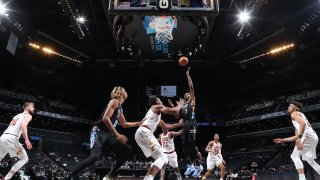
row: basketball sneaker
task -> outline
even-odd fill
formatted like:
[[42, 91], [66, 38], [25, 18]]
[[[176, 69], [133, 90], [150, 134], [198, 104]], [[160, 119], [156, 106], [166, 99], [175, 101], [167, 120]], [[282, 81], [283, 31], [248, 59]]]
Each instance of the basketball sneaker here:
[[195, 169], [194, 165], [192, 164], [193, 165], [188, 165], [188, 167], [184, 174], [186, 177], [190, 175]]

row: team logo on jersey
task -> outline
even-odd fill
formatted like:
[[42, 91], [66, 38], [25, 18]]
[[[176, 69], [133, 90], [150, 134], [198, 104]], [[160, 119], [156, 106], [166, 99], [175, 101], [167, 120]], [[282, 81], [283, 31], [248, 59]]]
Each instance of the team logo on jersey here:
[[155, 146], [152, 146], [151, 149], [153, 151], [155, 151], [156, 147], [155, 149]]

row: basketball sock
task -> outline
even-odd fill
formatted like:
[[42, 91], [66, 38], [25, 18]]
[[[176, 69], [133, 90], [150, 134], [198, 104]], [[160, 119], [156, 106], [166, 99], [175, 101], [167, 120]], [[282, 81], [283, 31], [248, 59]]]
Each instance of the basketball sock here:
[[144, 179], [145, 180], [153, 180], [155, 178], [153, 176], [149, 174], [150, 175], [146, 175]]
[[176, 173], [177, 178], [178, 180], [182, 180], [182, 178], [180, 174], [181, 173]]
[[306, 180], [305, 175], [306, 174], [299, 174], [299, 180]]

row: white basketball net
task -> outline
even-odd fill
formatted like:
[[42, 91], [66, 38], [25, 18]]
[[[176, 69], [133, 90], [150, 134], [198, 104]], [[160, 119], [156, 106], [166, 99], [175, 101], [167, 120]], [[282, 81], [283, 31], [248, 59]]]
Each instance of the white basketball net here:
[[172, 31], [176, 23], [176, 17], [174, 16], [152, 16], [149, 25], [149, 27], [154, 29], [156, 32], [156, 34], [155, 39], [163, 43], [169, 43], [172, 39], [173, 41]]

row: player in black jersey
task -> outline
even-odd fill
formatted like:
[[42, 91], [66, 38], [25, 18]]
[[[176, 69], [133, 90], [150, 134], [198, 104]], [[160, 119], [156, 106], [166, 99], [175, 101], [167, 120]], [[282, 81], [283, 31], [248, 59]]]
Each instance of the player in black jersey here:
[[185, 103], [182, 108], [181, 111], [182, 118], [184, 122], [182, 130], [182, 137], [181, 135], [183, 151], [186, 158], [189, 164], [187, 171], [194, 171], [194, 166], [192, 162], [194, 162], [197, 158], [197, 153], [195, 143], [196, 134], [197, 130], [197, 123], [195, 117], [195, 104], [196, 100], [195, 96], [193, 83], [189, 73], [190, 69], [190, 66], [186, 72], [186, 74], [190, 91], [184, 94], [184, 98]]
[[120, 86], [116, 86], [113, 90], [111, 94], [111, 99], [108, 104], [100, 118], [100, 119], [91, 130], [91, 155], [73, 168], [71, 172], [74, 176], [79, 172], [87, 167], [91, 165], [100, 158], [104, 154], [106, 149], [111, 149], [116, 155], [116, 164], [106, 177], [102, 178], [105, 180], [110, 180], [117, 177], [119, 169], [129, 157], [132, 153], [132, 148], [127, 143], [128, 140], [127, 137], [117, 132], [116, 127], [118, 123], [124, 128], [128, 128], [132, 127], [139, 126], [141, 122], [127, 122], [123, 114], [122, 106], [123, 102], [127, 99], [128, 95], [124, 88]]

